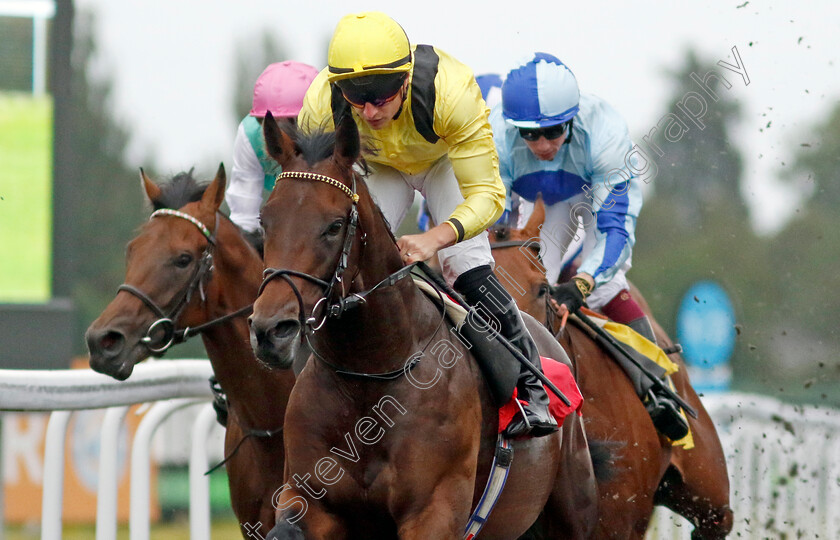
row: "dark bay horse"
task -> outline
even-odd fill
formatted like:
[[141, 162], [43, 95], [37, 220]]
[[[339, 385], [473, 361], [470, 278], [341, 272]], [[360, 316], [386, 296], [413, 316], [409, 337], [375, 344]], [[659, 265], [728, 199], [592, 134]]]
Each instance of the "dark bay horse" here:
[[[548, 282], [537, 256], [539, 244], [535, 242], [545, 217], [545, 206], [539, 199], [524, 229], [495, 229], [490, 234], [497, 274], [516, 300], [520, 308], [550, 327], [576, 366], [575, 374], [585, 399], [583, 410], [589, 437], [623, 443], [614, 464], [613, 476], [609, 482], [599, 484], [599, 521], [596, 536], [600, 538], [643, 538], [654, 506], [663, 505], [683, 516], [695, 525], [692, 537], [699, 539], [724, 538], [732, 528], [733, 518], [729, 503], [729, 483], [723, 451], [713, 423], [689, 382], [684, 361], [671, 355], [681, 368], [672, 378], [677, 390], [698, 412], [699, 419], [688, 418], [696, 447], [690, 450], [671, 445], [664, 437], [659, 436], [627, 376], [586, 333], [573, 324], [568, 324], [560, 334], [560, 320], [548, 306]], [[647, 304], [634, 288], [631, 293], [651, 320], [659, 345], [668, 347], [674, 344], [654, 319]]]
[[[437, 306], [399, 271], [406, 270], [387, 223], [373, 201], [362, 177], [355, 170], [360, 154], [359, 136], [354, 121], [345, 115], [334, 133], [299, 134], [267, 118], [263, 125], [268, 152], [284, 169], [261, 215], [266, 234], [266, 276], [251, 319], [252, 342], [259, 357], [276, 368], [288, 368], [304, 336], [313, 353], [291, 393], [286, 420], [286, 481], [277, 500], [277, 526], [268, 538], [446, 540], [463, 538], [465, 525], [487, 481], [498, 433], [498, 409], [492, 404], [488, 388], [470, 352], [452, 332]], [[586, 538], [594, 525], [596, 494], [593, 471], [580, 418], [571, 413], [558, 434], [516, 442], [513, 463], [504, 492], [479, 537], [483, 539], [516, 539], [534, 524], [546, 538]], [[562, 359], [563, 351], [547, 331], [529, 317], [531, 330], [544, 355]]]
[[[145, 193], [156, 208], [178, 209], [174, 212], [161, 210], [142, 226], [138, 235], [128, 244], [125, 282], [115, 298], [89, 328], [86, 335], [92, 368], [121, 380], [129, 377], [135, 364], [156, 351], [165, 351], [175, 325], [201, 334], [217, 380], [227, 394], [229, 410], [225, 440], [225, 456], [233, 455], [226, 463], [233, 509], [243, 528], [261, 523], [261, 534], [267, 534], [274, 522], [273, 493], [283, 480], [284, 454], [282, 427], [287, 401], [295, 379], [291, 371], [268, 371], [254, 356], [249, 343], [246, 317], [257, 294], [263, 267], [262, 259], [240, 233], [238, 228], [219, 212], [225, 188], [225, 170], [221, 167], [210, 185], [197, 185], [190, 174], [183, 173], [160, 187], [141, 172]], [[165, 314], [172, 324], [158, 322]]]

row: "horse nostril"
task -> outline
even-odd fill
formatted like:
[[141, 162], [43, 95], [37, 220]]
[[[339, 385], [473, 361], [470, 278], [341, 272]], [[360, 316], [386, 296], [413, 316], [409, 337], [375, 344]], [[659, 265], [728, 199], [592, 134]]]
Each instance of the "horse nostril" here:
[[287, 319], [277, 323], [273, 331], [275, 338], [286, 339], [298, 333], [300, 325], [299, 322], [293, 319]]
[[113, 330], [106, 333], [100, 338], [99, 343], [102, 351], [109, 354], [116, 354], [120, 352], [124, 346], [125, 340], [124, 336], [119, 332]]

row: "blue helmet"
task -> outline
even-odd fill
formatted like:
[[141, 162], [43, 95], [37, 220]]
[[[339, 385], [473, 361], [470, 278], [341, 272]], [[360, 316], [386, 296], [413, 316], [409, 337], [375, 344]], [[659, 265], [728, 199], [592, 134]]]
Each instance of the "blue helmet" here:
[[569, 68], [553, 55], [538, 52], [529, 60], [509, 72], [502, 86], [502, 97], [503, 115], [507, 121], [517, 127], [533, 129], [552, 126], [566, 122], [574, 117], [579, 110], [580, 94], [576, 78]]

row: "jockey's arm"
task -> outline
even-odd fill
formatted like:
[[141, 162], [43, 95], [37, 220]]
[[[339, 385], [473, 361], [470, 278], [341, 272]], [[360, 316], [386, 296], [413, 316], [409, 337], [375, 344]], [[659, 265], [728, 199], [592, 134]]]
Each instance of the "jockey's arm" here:
[[642, 196], [639, 182], [625, 162], [633, 146], [626, 123], [615, 110], [603, 103], [591, 131], [593, 137], [590, 156], [591, 184], [584, 188], [596, 222], [594, 229], [595, 245], [579, 268], [579, 276], [593, 279], [594, 289], [611, 280], [618, 271], [631, 256], [635, 238], [635, 226], [642, 204]]
[[259, 218], [265, 174], [244, 130], [240, 123], [234, 143], [233, 162], [230, 178], [225, 195], [225, 199], [230, 209], [230, 219], [237, 225], [250, 233], [260, 228]]
[[455, 209], [449, 219], [442, 224], [452, 227], [459, 242], [474, 237], [496, 222], [505, 209], [506, 191], [500, 175], [498, 158], [488, 117], [489, 110], [481, 96], [480, 89], [470, 74], [471, 83], [466, 88], [451, 92], [443, 97], [443, 106], [435, 109], [435, 128], [449, 146], [448, 155], [464, 201]]

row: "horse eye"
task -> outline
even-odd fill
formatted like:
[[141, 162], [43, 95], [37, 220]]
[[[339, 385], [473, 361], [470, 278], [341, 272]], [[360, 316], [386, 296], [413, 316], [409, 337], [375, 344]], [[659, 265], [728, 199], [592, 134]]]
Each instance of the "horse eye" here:
[[542, 298], [543, 297], [548, 293], [549, 289], [549, 285], [544, 283], [545, 284], [541, 284], [538, 290], [538, 298]]
[[193, 260], [193, 256], [187, 253], [183, 253], [176, 258], [174, 262], [175, 266], [179, 268], [185, 268], [190, 265]]
[[339, 219], [330, 224], [325, 234], [329, 236], [334, 236], [338, 234], [341, 230], [344, 224], [344, 219]]

